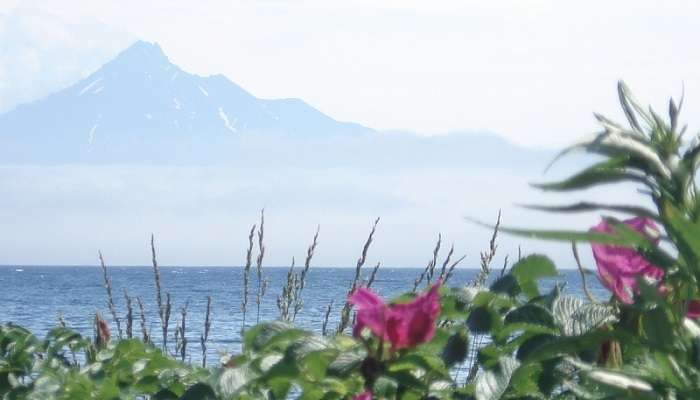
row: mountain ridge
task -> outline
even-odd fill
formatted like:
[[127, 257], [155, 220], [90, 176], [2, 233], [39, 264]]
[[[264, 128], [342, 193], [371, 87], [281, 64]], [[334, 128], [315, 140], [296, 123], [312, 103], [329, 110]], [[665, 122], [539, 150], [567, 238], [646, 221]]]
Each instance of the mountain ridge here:
[[128, 161], [157, 159], [185, 152], [206, 151], [207, 147], [230, 146], [239, 139], [235, 136], [249, 134], [291, 136], [361, 135], [375, 131], [359, 124], [337, 121], [297, 98], [259, 99], [221, 74], [204, 77], [188, 73], [169, 61], [158, 44], [138, 41], [87, 77], [42, 99], [21, 105], [0, 116], [0, 145], [7, 150], [3, 154], [5, 161], [90, 161], [103, 157], [120, 158]]
[[260, 99], [222, 74], [203, 76], [189, 73], [171, 62], [158, 44], [139, 40], [90, 75], [67, 87], [41, 99], [21, 105], [0, 116], [0, 164], [117, 164], [121, 163], [197, 165], [235, 162], [248, 166], [263, 162], [268, 165], [326, 167], [342, 165], [396, 167], [410, 167], [456, 165], [498, 165], [505, 163], [532, 165], [543, 157], [551, 157], [550, 152], [518, 146], [490, 131], [455, 131], [443, 135], [425, 136], [407, 130], [379, 131], [354, 123], [337, 121], [298, 98]]

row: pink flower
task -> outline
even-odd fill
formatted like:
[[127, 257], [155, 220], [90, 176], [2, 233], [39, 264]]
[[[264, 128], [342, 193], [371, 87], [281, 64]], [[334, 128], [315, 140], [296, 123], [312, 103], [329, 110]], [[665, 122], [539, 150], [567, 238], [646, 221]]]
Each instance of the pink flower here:
[[[632, 296], [637, 287], [637, 275], [645, 276], [660, 282], [664, 276], [663, 270], [649, 262], [633, 249], [610, 245], [597, 244], [593, 243], [592, 247], [600, 278], [603, 284], [621, 301], [628, 304], [633, 303]], [[655, 223], [649, 218], [638, 217], [622, 221], [625, 225], [644, 235], [654, 244], [658, 243], [659, 232]], [[686, 316], [692, 319], [700, 319], [700, 300], [688, 300]], [[595, 232], [612, 233], [614, 229], [604, 221], [591, 230]], [[669, 289], [666, 285], [659, 285], [658, 292], [661, 296], [667, 296]]]
[[[633, 303], [632, 296], [637, 287], [637, 277], [641, 275], [659, 281], [663, 278], [664, 271], [651, 263], [633, 249], [619, 246], [593, 243], [592, 248], [601, 281], [620, 301], [629, 304]], [[649, 218], [638, 217], [622, 221], [625, 225], [644, 235], [654, 244], [658, 243], [659, 232], [655, 223]], [[613, 227], [609, 225], [606, 221], [602, 222], [590, 230], [594, 232], [607, 233], [614, 233]]]
[[349, 302], [354, 305], [357, 311], [357, 319], [352, 334], [358, 338], [364, 328], [368, 328], [373, 334], [382, 340], [390, 342], [393, 349], [409, 348], [431, 340], [434, 335], [436, 327], [436, 322], [440, 309], [439, 287], [442, 283], [437, 283], [426, 292], [418, 296], [409, 303], [388, 305], [376, 294], [367, 288], [361, 288], [355, 291], [349, 298]]
[[354, 397], [353, 400], [372, 400], [372, 392], [369, 390], [366, 391]]
[[692, 319], [696, 319], [700, 318], [700, 300], [691, 300], [688, 302], [686, 316]]

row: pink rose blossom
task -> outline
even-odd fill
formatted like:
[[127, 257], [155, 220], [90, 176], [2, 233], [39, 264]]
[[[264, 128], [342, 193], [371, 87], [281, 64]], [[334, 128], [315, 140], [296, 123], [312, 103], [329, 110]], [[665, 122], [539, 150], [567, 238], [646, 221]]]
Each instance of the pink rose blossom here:
[[375, 335], [383, 340], [388, 341], [389, 339], [386, 328], [386, 321], [387, 307], [383, 300], [374, 292], [365, 288], [359, 288], [353, 292], [349, 298], [349, 302], [354, 305], [357, 312], [356, 322], [353, 328], [353, 336], [358, 337], [362, 331], [366, 326]]
[[357, 311], [357, 320], [352, 332], [355, 337], [359, 336], [364, 328], [368, 328], [373, 334], [382, 340], [390, 342], [394, 350], [412, 347], [431, 340], [434, 335], [436, 327], [436, 321], [440, 311], [439, 290], [441, 283], [439, 282], [407, 304], [387, 304], [376, 294], [369, 289], [363, 288], [357, 289], [349, 298], [349, 302], [354, 305]]
[[368, 390], [354, 397], [353, 400], [372, 400], [372, 392]]
[[688, 302], [686, 315], [687, 317], [692, 319], [696, 319], [700, 318], [700, 300], [692, 300]]
[[[663, 278], [664, 271], [651, 263], [632, 248], [603, 244], [593, 243], [592, 248], [601, 281], [621, 301], [628, 304], [633, 303], [632, 296], [637, 287], [637, 277], [641, 275], [659, 281]], [[654, 244], [658, 243], [659, 232], [655, 223], [649, 218], [638, 217], [622, 221], [625, 225], [644, 235]], [[613, 227], [603, 220], [600, 224], [591, 229], [593, 232], [608, 233], [614, 233]]]
[[[641, 275], [659, 282], [664, 278], [664, 270], [649, 262], [633, 249], [618, 246], [598, 244], [593, 243], [592, 247], [600, 278], [603, 284], [621, 301], [628, 304], [633, 303], [632, 295], [637, 288], [637, 276]], [[649, 218], [638, 217], [622, 221], [625, 225], [644, 235], [654, 244], [658, 243], [659, 232], [655, 223]], [[700, 319], [700, 300], [690, 300], [687, 304], [687, 318]], [[612, 233], [614, 229], [604, 221], [590, 230], [595, 232]], [[667, 296], [669, 289], [666, 285], [659, 285], [658, 292], [661, 296]]]

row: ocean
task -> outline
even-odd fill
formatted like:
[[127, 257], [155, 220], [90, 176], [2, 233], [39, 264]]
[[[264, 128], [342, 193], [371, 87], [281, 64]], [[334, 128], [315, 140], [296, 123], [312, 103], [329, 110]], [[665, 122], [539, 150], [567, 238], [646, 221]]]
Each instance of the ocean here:
[[[101, 268], [82, 266], [0, 266], [0, 323], [13, 322], [29, 329], [41, 338], [63, 318], [67, 326], [85, 335], [93, 335], [93, 316], [98, 312], [112, 324], [112, 334], [116, 337], [116, 328], [109, 312]], [[243, 295], [243, 269], [239, 267], [161, 267], [161, 281], [163, 296], [169, 293], [172, 301], [169, 344], [174, 343], [174, 329], [181, 317], [182, 307], [187, 307], [186, 333], [191, 361], [201, 359], [199, 339], [203, 329], [207, 296], [212, 296], [211, 328], [208, 345], [208, 359], [218, 359], [219, 354], [238, 351], [240, 347], [240, 333], [243, 322], [241, 306]], [[304, 305], [296, 319], [296, 325], [320, 332], [327, 306], [333, 301], [329, 329], [334, 329], [354, 274], [354, 268], [332, 268], [312, 267], [309, 271], [306, 286], [302, 294]], [[141, 298], [146, 312], [146, 325], [156, 343], [162, 335], [157, 311], [154, 275], [151, 267], [107, 267], [112, 282], [114, 299], [118, 314], [122, 319], [126, 314], [124, 290], [134, 299], [134, 335], [140, 334], [139, 311], [135, 298]], [[411, 289], [421, 270], [413, 268], [389, 268], [381, 267], [372, 288], [387, 299]], [[264, 275], [269, 282], [266, 294], [260, 306], [260, 321], [270, 321], [279, 317], [277, 301], [286, 280], [288, 267], [264, 267]], [[542, 290], [547, 290], [557, 282], [566, 282], [565, 293], [583, 296], [580, 276], [578, 270], [562, 270], [559, 277], [542, 282]], [[257, 282], [252, 268], [246, 325], [252, 325], [258, 320], [256, 301]], [[477, 269], [457, 269], [449, 282], [449, 286], [465, 285], [476, 275]], [[588, 276], [587, 282], [592, 293], [599, 299], [607, 299], [610, 295], [594, 276]], [[362, 275], [368, 276], [371, 269], [366, 267]]]

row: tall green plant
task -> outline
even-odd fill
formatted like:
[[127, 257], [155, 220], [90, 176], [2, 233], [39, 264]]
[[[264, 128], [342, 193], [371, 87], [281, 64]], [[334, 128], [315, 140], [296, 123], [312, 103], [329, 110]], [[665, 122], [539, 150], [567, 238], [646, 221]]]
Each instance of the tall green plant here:
[[[686, 126], [679, 126], [680, 103], [670, 100], [666, 120], [650, 108], [642, 107], [632, 96], [626, 85], [620, 81], [618, 88], [620, 103], [627, 120], [626, 126], [595, 114], [602, 127], [600, 132], [564, 150], [557, 158], [575, 151], [583, 151], [601, 156], [602, 160], [562, 181], [534, 185], [545, 191], [575, 191], [615, 183], [630, 183], [638, 186], [654, 205], [653, 209], [627, 204], [582, 202], [560, 206], [534, 206], [539, 209], [554, 212], [579, 212], [598, 211], [631, 214], [637, 218], [624, 223], [608, 216], [597, 229], [588, 232], [523, 230], [503, 228], [505, 232], [544, 239], [592, 242], [599, 251], [597, 261], [601, 272], [606, 273], [610, 263], [640, 262], [657, 272], [630, 276], [601, 276], [608, 285], [628, 283], [614, 288], [616, 294], [626, 294], [606, 304], [585, 303], [581, 300], [562, 297], [558, 290], [542, 296], [521, 285], [513, 272], [493, 284], [490, 291], [474, 300], [486, 304], [473, 310], [470, 318], [472, 329], [487, 330], [495, 341], [478, 353], [484, 372], [470, 390], [478, 398], [485, 399], [527, 396], [561, 398], [687, 398], [700, 398], [700, 330], [689, 307], [700, 297], [698, 282], [700, 275], [700, 206], [697, 200], [696, 173], [700, 159], [698, 137], [685, 141]], [[653, 232], [631, 228], [639, 221], [650, 227], [660, 224], [663, 246], [658, 246]]]

